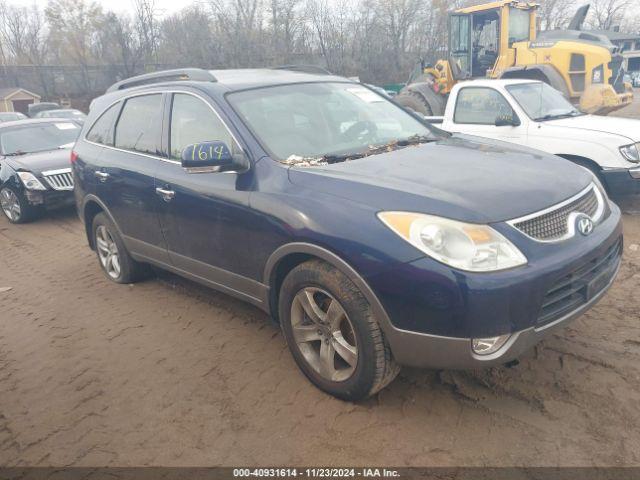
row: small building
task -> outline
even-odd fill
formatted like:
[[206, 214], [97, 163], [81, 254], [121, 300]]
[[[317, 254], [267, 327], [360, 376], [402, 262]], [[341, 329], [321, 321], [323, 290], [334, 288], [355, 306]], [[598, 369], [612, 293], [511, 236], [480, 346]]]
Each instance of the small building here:
[[619, 47], [620, 51], [624, 58], [624, 62], [623, 66], [625, 70], [633, 72], [640, 71], [640, 34], [621, 33], [617, 27], [613, 30], [588, 30], [587, 32], [593, 33], [606, 36], [615, 45]]
[[27, 115], [29, 105], [40, 102], [41, 97], [38, 95], [25, 89], [18, 87], [11, 87], [7, 88], [0, 88], [0, 112], [20, 112]]

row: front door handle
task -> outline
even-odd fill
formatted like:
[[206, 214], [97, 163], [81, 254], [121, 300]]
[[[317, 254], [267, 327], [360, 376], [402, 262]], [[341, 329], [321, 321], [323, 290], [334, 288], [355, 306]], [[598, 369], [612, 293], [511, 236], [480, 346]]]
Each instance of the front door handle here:
[[110, 176], [110, 174], [106, 172], [100, 171], [95, 171], [94, 174], [100, 181], [104, 183]]
[[175, 196], [175, 191], [159, 187], [155, 189], [156, 193], [162, 197], [165, 202], [168, 202], [172, 200]]

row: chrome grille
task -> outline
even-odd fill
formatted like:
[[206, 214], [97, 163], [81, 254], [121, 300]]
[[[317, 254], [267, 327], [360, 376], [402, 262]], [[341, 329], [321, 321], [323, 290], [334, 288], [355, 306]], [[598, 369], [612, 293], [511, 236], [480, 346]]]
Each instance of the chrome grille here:
[[570, 222], [575, 218], [574, 214], [582, 213], [587, 215], [595, 222], [599, 221], [604, 211], [605, 203], [602, 195], [594, 184], [570, 199], [542, 212], [508, 222], [513, 226], [528, 236], [539, 241], [549, 242], [562, 240], [573, 235], [573, 228]]
[[73, 179], [71, 169], [63, 169], [51, 171], [43, 172], [43, 176], [49, 185], [52, 189], [61, 191], [68, 190], [73, 190]]

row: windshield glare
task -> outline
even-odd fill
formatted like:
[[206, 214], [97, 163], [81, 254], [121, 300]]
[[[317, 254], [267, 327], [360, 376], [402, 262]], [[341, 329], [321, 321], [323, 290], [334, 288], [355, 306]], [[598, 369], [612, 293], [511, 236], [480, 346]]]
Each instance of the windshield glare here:
[[535, 83], [526, 83], [513, 85], [505, 87], [511, 94], [529, 117], [534, 120], [550, 119], [563, 116], [581, 114], [561, 93], [545, 83], [539, 82]]
[[80, 128], [76, 124], [69, 122], [58, 122], [54, 123], [44, 123], [31, 125], [18, 128], [12, 128], [0, 131], [0, 150], [3, 155], [9, 155], [19, 153], [27, 153], [57, 149], [63, 146], [74, 143], [80, 132]]
[[65, 118], [83, 118], [87, 116], [83, 113], [75, 110], [57, 110], [49, 111], [44, 114], [44, 116], [52, 117]]
[[417, 136], [434, 136], [429, 128], [380, 95], [359, 84], [347, 83], [309, 83], [256, 89], [230, 94], [228, 100], [275, 159], [285, 160], [291, 157], [317, 158], [348, 153], [361, 153], [372, 147]]
[[16, 113], [13, 112], [9, 113], [0, 113], [0, 121], [14, 121], [26, 118], [23, 114], [15, 112]]

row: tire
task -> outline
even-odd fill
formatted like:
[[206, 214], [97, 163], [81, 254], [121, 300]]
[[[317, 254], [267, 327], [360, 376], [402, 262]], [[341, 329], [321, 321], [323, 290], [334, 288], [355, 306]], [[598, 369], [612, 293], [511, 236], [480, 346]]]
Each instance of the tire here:
[[146, 266], [132, 259], [127, 250], [117, 229], [111, 220], [103, 213], [98, 213], [93, 220], [92, 226], [93, 242], [100, 267], [104, 274], [112, 281], [123, 284], [132, 283], [142, 278], [146, 271]]
[[394, 361], [388, 344], [374, 316], [370, 305], [356, 286], [342, 273], [327, 263], [317, 260], [312, 260], [295, 267], [285, 278], [280, 290], [279, 305], [281, 327], [290, 350], [299, 368], [316, 387], [338, 398], [349, 401], [358, 401], [376, 393], [389, 384], [398, 375], [399, 367]]
[[0, 201], [1, 209], [6, 218], [12, 223], [17, 224], [27, 223], [35, 219], [40, 214], [41, 210], [38, 206], [34, 206], [29, 203], [24, 195], [12, 187], [4, 186], [0, 190]]
[[423, 96], [418, 93], [408, 90], [410, 91], [401, 91], [395, 99], [395, 101], [404, 107], [426, 116], [434, 116], [432, 108], [424, 98]]

